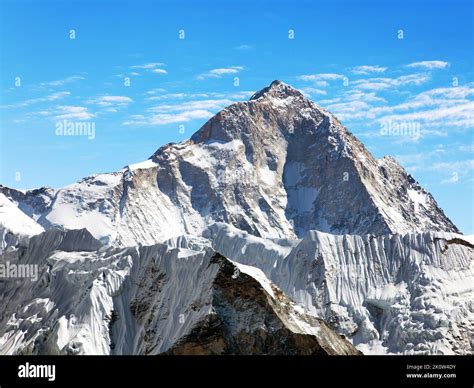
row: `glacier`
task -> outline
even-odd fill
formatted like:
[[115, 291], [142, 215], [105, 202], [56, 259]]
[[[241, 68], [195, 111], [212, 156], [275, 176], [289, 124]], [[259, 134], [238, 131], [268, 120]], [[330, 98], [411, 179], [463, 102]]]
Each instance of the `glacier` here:
[[11, 261], [38, 265], [40, 269], [39, 281], [0, 281], [0, 354], [98, 355], [121, 354], [214, 354], [360, 354], [353, 345], [338, 334], [322, 320], [304, 312], [303, 308], [286, 297], [259, 269], [232, 262], [203, 244], [204, 240], [193, 242], [180, 238], [181, 248], [173, 247], [173, 243], [123, 248], [105, 247], [85, 229], [64, 231], [51, 229], [6, 248], [2, 258]]

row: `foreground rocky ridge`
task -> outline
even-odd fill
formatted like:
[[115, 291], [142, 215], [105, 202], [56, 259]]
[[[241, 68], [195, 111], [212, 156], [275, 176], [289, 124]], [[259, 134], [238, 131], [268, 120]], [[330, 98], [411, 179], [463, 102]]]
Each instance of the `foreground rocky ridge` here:
[[340, 333], [347, 337], [365, 353], [446, 354], [470, 354], [474, 352], [474, 247], [472, 239], [456, 234], [436, 232], [400, 235], [373, 236], [335, 235], [311, 231], [301, 240], [261, 239], [224, 224], [216, 224], [204, 232], [214, 248], [233, 260], [244, 264], [258, 267], [291, 298], [309, 312], [327, 321]]

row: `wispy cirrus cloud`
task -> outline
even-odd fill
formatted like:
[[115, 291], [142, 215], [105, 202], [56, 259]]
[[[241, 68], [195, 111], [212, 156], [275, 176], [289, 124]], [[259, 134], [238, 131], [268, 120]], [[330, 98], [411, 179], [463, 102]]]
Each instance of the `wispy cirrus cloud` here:
[[474, 143], [470, 143], [472, 144], [463, 144], [458, 147], [458, 150], [462, 152], [473, 153], [474, 153]]
[[63, 79], [40, 83], [41, 88], [42, 87], [56, 87], [61, 86], [79, 81], [85, 79], [85, 77], [74, 75], [76, 76], [73, 76], [67, 77]]
[[151, 69], [150, 71], [157, 74], [168, 74], [168, 71], [164, 69], [158, 68], [154, 69]]
[[[198, 93], [170, 93], [154, 96], [147, 99], [149, 101], [160, 101], [167, 102], [147, 108], [144, 114], [129, 116], [122, 124], [126, 126], [130, 126], [134, 125], [139, 126], [162, 125], [187, 122], [198, 119], [207, 119], [211, 117], [218, 111], [235, 102], [245, 99], [255, 93], [252, 91], [241, 91], [243, 92], [220, 93], [216, 92]], [[188, 100], [186, 101], [174, 102], [178, 100]]]
[[346, 101], [350, 102], [353, 101], [363, 101], [369, 103], [386, 103], [387, 101], [386, 99], [377, 95], [376, 92], [369, 92], [362, 90], [358, 90], [352, 89], [347, 91], [341, 96], [330, 99], [320, 100], [320, 103], [327, 105], [338, 103]]
[[[167, 70], [162, 67], [166, 67], [165, 63], [157, 62], [151, 62], [147, 63], [130, 66], [131, 71], [128, 75], [139, 76], [143, 74], [139, 71], [142, 71], [148, 73], [152, 73], [161, 75], [165, 75], [169, 73], [168, 72]], [[118, 77], [123, 77], [123, 75], [119, 73]]]
[[145, 92], [146, 95], [154, 95], [160, 93], [166, 93], [166, 89], [162, 88], [154, 88]]
[[168, 93], [158, 94], [159, 92], [152, 90], [145, 93], [152, 96], [145, 99], [147, 101], [159, 101], [172, 100], [195, 99], [226, 99], [233, 102], [247, 99], [255, 93], [254, 91], [246, 91], [227, 93], [208, 92], [204, 93]]
[[255, 45], [244, 44], [240, 45], [234, 48], [237, 50], [244, 51], [251, 50], [255, 47], [253, 46]]
[[445, 145], [441, 144], [430, 150], [424, 150], [423, 152], [411, 153], [399, 154], [401, 155], [395, 155], [395, 159], [400, 163], [404, 165], [417, 165], [422, 164], [429, 165], [433, 164], [433, 160], [439, 160], [439, 158], [444, 158], [446, 153]]
[[185, 111], [198, 110], [218, 110], [229, 105], [233, 103], [233, 101], [228, 99], [212, 99], [208, 100], [189, 101], [178, 104], [159, 105], [148, 109], [149, 112], [156, 112], [165, 113]]
[[439, 88], [432, 89], [420, 93], [410, 98], [405, 102], [393, 105], [388, 105], [381, 107], [373, 108], [371, 112], [379, 114], [388, 114], [396, 112], [401, 112], [405, 111], [439, 106], [440, 107], [447, 107], [457, 105], [461, 105], [469, 102], [470, 101], [466, 98], [474, 94], [474, 88], [466, 86], [457, 86], [459, 87]]
[[18, 108], [27, 107], [35, 104], [49, 102], [53, 102], [67, 97], [71, 95], [71, 93], [67, 91], [64, 91], [60, 92], [56, 92], [43, 97], [41, 97], [29, 99], [15, 103], [6, 105], [2, 105], [1, 108]]
[[353, 100], [351, 101], [337, 102], [332, 104], [326, 105], [325, 108], [332, 112], [335, 112], [336, 116], [341, 120], [352, 119], [352, 120], [364, 118], [368, 116], [367, 112], [370, 108], [370, 105], [366, 102]]
[[354, 67], [350, 70], [352, 74], [361, 75], [366, 75], [374, 73], [384, 73], [387, 69], [387, 67], [383, 67], [376, 65], [364, 65], [360, 66]]
[[317, 95], [326, 95], [327, 93], [325, 90], [316, 88], [314, 87], [303, 87], [305, 88], [301, 88], [300, 90], [305, 96], [310, 97]]
[[109, 107], [113, 106], [118, 107], [124, 107], [128, 105], [134, 101], [129, 97], [127, 96], [120, 96], [106, 95], [104, 96], [100, 96], [86, 101], [86, 104], [96, 105], [102, 107]]
[[[165, 93], [156, 95], [157, 93], [156, 91], [152, 90], [145, 93], [148, 95], [150, 95], [150, 97], [148, 97], [144, 100], [151, 101], [158, 101], [174, 99], [178, 100], [186, 98], [189, 96], [187, 93]], [[204, 95], [205, 98], [208, 95]]]
[[417, 73], [415, 74], [404, 75], [397, 77], [393, 78], [387, 77], [380, 77], [364, 79], [357, 80], [352, 82], [355, 88], [365, 90], [378, 90], [395, 89], [402, 86], [409, 86], [420, 85], [430, 80], [430, 75], [423, 73]]
[[199, 74], [197, 77], [198, 80], [203, 80], [207, 78], [220, 78], [225, 75], [233, 74], [237, 74], [245, 68], [242, 66], [229, 66], [231, 67], [220, 68], [216, 68], [204, 73]]
[[378, 119], [379, 122], [384, 121], [409, 122], [419, 122], [423, 127], [430, 126], [438, 126], [443, 125], [447, 127], [469, 128], [474, 126], [474, 102], [468, 102], [447, 107], [438, 106], [432, 109], [411, 112], [407, 113], [387, 115]]
[[406, 66], [406, 67], [411, 68], [417, 68], [429, 70], [436, 69], [443, 69], [449, 67], [449, 63], [444, 61], [436, 60], [432, 60], [434, 61], [426, 61], [414, 62], [407, 65]]
[[139, 117], [135, 117], [130, 120], [123, 121], [123, 125], [127, 126], [138, 125], [163, 125], [177, 123], [182, 123], [197, 119], [204, 119], [212, 117], [214, 114], [206, 110], [196, 109], [198, 110], [193, 110], [178, 112], [174, 114], [166, 113], [162, 113], [154, 114], [145, 118], [144, 114]]
[[428, 164], [428, 166], [421, 166], [420, 170], [432, 171], [445, 176], [448, 175], [446, 178], [440, 181], [440, 184], [445, 185], [450, 185], [459, 183], [470, 179], [472, 183], [472, 176], [474, 168], [474, 159], [468, 159], [466, 160], [461, 160], [445, 162], [440, 162], [432, 164]]
[[459, 177], [458, 173], [454, 172], [456, 173], [452, 173], [451, 177], [444, 179], [440, 182], [441, 185], [452, 184], [457, 184], [459, 181]]
[[336, 73], [320, 73], [316, 74], [311, 74], [301, 75], [296, 78], [303, 81], [317, 81], [315, 82], [322, 81], [333, 81], [341, 79], [344, 79], [344, 75]]
[[[364, 119], [366, 126], [370, 125], [380, 129], [382, 124], [391, 123], [395, 125], [409, 123], [420, 127], [420, 136], [416, 140], [422, 137], [448, 136], [448, 129], [463, 130], [474, 127], [474, 102], [472, 98], [474, 94], [474, 87], [469, 84], [465, 86], [435, 88], [418, 93], [409, 97], [404, 101], [391, 105], [386, 99], [377, 95], [377, 91], [370, 88], [359, 87], [368, 80], [353, 81], [354, 89], [342, 92], [338, 97], [319, 101], [319, 103], [332, 112], [341, 120], [351, 122]], [[404, 85], [417, 85], [425, 81], [424, 73], [393, 78], [376, 78], [369, 81], [384, 84], [380, 89], [386, 92], [392, 90], [397, 92], [397, 86]], [[368, 132], [363, 136], [374, 137], [382, 136], [379, 130], [372, 132]]]
[[147, 70], [154, 69], [156, 68], [165, 66], [165, 64], [160, 62], [152, 62], [148, 63], [137, 65], [130, 66], [131, 69], [142, 69]]
[[430, 170], [439, 170], [447, 172], [453, 172], [467, 170], [473, 170], [474, 168], [474, 159], [469, 159], [471, 160], [455, 161], [443, 162], [435, 163], [431, 165], [427, 165], [426, 168]]
[[440, 184], [444, 185], [451, 184], [456, 184], [467, 179], [472, 179], [472, 174], [474, 170], [474, 159], [454, 160], [446, 161], [447, 155], [451, 154], [454, 149], [451, 145], [447, 150], [443, 144], [439, 144], [433, 148], [426, 149], [421, 152], [415, 153], [409, 153], [398, 155], [395, 157], [398, 162], [406, 166], [406, 169], [412, 173], [428, 172], [431, 175], [437, 175]]

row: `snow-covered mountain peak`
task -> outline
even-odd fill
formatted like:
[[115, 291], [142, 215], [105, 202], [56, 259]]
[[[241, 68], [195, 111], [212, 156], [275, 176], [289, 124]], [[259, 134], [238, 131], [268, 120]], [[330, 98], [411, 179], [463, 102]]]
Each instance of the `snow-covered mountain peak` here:
[[392, 158], [375, 159], [359, 140], [344, 127], [335, 116], [316, 105], [295, 89], [279, 81], [275, 81], [247, 101], [233, 104], [218, 113], [202, 126], [190, 139], [177, 144], [167, 144], [156, 151], [148, 161], [130, 165], [115, 173], [98, 175], [51, 193], [20, 192], [6, 188], [0, 188], [7, 198], [46, 229], [53, 226], [77, 229], [85, 227], [97, 238], [104, 242], [115, 241], [123, 245], [152, 244], [178, 235], [199, 233], [213, 222], [224, 222], [257, 236], [285, 238], [303, 237], [310, 229], [337, 234], [376, 234], [418, 232], [431, 230], [457, 232], [456, 228], [437, 205], [434, 199]]
[[296, 89], [289, 85], [279, 80], [275, 80], [268, 86], [262, 89], [254, 94], [250, 97], [250, 101], [257, 100], [261, 98], [274, 98], [285, 99], [289, 97], [304, 97], [302, 93]]
[[[280, 138], [286, 141], [297, 140], [299, 134], [313, 135], [320, 131], [322, 136], [318, 137], [313, 136], [312, 142], [325, 140], [324, 133], [328, 131], [346, 131], [331, 114], [308, 99], [298, 90], [280, 81], [274, 81], [269, 85], [256, 93], [247, 101], [235, 103], [227, 107], [215, 115], [198, 131], [190, 138], [194, 142], [199, 143], [216, 141], [227, 142], [237, 139], [245, 141], [260, 142], [261, 138]], [[295, 139], [290, 139], [295, 135]]]

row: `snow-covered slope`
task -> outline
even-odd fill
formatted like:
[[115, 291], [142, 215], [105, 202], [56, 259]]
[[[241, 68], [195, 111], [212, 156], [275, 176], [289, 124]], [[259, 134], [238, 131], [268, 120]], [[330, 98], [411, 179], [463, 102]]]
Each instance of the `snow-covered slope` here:
[[95, 237], [127, 246], [139, 243], [150, 244], [183, 234], [198, 234], [213, 222], [225, 222], [254, 235], [270, 238], [300, 238], [313, 229], [336, 234], [403, 233], [427, 230], [457, 232], [456, 228], [426, 191], [391, 158], [375, 160], [360, 142], [331, 114], [307, 99], [298, 91], [276, 80], [270, 86], [255, 94], [249, 101], [233, 104], [210, 119], [190, 140], [161, 147], [148, 161], [129, 166], [115, 173], [93, 176], [54, 192], [45, 188], [24, 194], [8, 188], [0, 188], [20, 209], [46, 227], [57, 225], [69, 228], [88, 228]]
[[24, 213], [11, 201], [7, 198], [4, 194], [0, 193], [0, 229], [9, 231], [15, 235], [24, 236], [30, 236], [44, 232], [43, 228], [31, 218]]
[[21, 238], [35, 235], [44, 231], [44, 229], [35, 221], [24, 213], [11, 201], [7, 198], [4, 194], [0, 193], [0, 256], [4, 249], [9, 245], [13, 245]]
[[233, 263], [210, 249], [174, 248], [164, 244], [126, 248], [105, 248], [85, 230], [63, 231], [51, 229], [22, 243], [17, 249], [11, 249], [2, 257], [12, 262], [39, 266], [39, 280], [35, 282], [25, 281], [0, 281], [0, 354], [281, 354], [359, 354], [356, 349], [321, 320], [304, 313], [303, 309], [292, 302], [257, 269]]
[[413, 233], [404, 235], [373, 236], [335, 235], [314, 231], [309, 232], [302, 240], [291, 241], [279, 240], [268, 240], [251, 236], [228, 225], [222, 224], [213, 226], [204, 233], [212, 242], [214, 248], [231, 259], [244, 264], [258, 267], [291, 298], [314, 314], [324, 319], [349, 338], [365, 353], [392, 353], [465, 354], [474, 352], [474, 245], [461, 235], [438, 232]]

